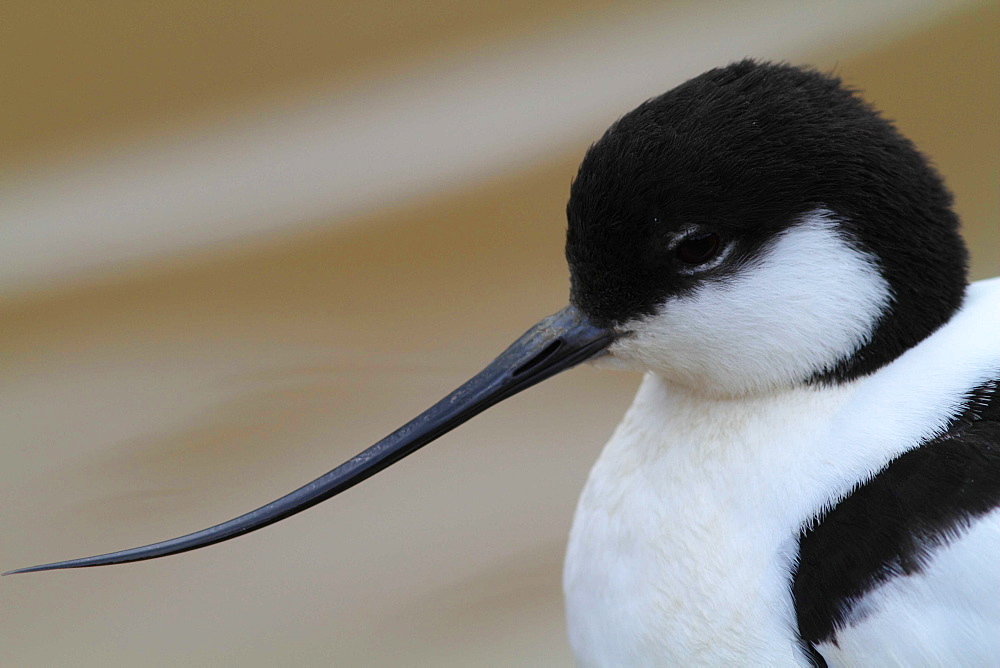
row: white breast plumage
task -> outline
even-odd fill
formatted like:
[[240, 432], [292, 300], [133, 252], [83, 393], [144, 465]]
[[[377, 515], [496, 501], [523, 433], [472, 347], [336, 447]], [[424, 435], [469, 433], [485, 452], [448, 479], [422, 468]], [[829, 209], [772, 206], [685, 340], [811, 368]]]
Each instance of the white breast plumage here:
[[[749, 400], [708, 398], [667, 383], [652, 372], [645, 377], [634, 402], [593, 469], [579, 503], [570, 538], [564, 577], [569, 633], [574, 652], [583, 665], [717, 664], [796, 665], [806, 662], [789, 593], [801, 528], [894, 458], [936, 434], [956, 414], [968, 390], [995, 376], [1000, 356], [994, 333], [1000, 330], [1000, 279], [972, 285], [965, 309], [937, 333], [874, 376], [831, 387], [805, 387]], [[919, 604], [936, 581], [952, 579], [940, 568], [916, 577], [893, 581], [871, 596], [869, 622], [846, 633], [839, 654], [857, 658], [872, 634], [886, 636], [881, 644], [891, 656], [894, 636], [912, 644], [914, 628], [902, 636], [896, 626], [941, 614], [940, 602]], [[942, 563], [962, 559], [963, 545], [998, 539], [996, 516], [979, 519], [976, 531], [942, 551]], [[981, 616], [980, 624], [1000, 620], [1000, 597], [984, 592], [975, 598], [995, 617]], [[964, 648], [982, 653], [991, 642], [984, 637]], [[978, 558], [993, 560], [1000, 551], [999, 541]], [[894, 605], [901, 613], [885, 613], [880, 606]], [[981, 580], [988, 588], [995, 577]], [[910, 655], [921, 656], [919, 645]]]

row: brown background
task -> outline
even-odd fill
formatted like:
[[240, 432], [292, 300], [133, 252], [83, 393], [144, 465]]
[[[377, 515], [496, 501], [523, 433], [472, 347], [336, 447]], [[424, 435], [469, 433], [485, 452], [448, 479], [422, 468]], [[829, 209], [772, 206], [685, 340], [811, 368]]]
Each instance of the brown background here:
[[[215, 244], [186, 252], [149, 250], [140, 262], [99, 264], [69, 275], [52, 266], [53, 279], [0, 287], [0, 567], [8, 568], [122, 548], [198, 529], [267, 502], [354, 454], [465, 379], [531, 323], [564, 304], [567, 278], [560, 251], [566, 188], [591, 134], [514, 169], [341, 220], [314, 219], [236, 244]], [[562, 628], [560, 561], [573, 507], [587, 470], [630, 398], [637, 377], [582, 368], [512, 400], [350, 493], [276, 527], [208, 550], [126, 567], [22, 576], [0, 580], [0, 662], [4, 665], [388, 665], [566, 664], [570, 659]], [[621, 5], [607, 2], [408, 3], [367, 1], [331, 3], [6, 3], [0, 23], [1, 135], [6, 193], [114, 147], [140, 146], [151, 137], [166, 141], [258, 107], [291, 108], [312, 90], [332, 94], [407, 72], [411, 64], [511, 48], [549, 29], [600, 30]], [[905, 5], [918, 20], [879, 39], [854, 36], [761, 54], [831, 68], [859, 87], [935, 161], [954, 190], [973, 250], [975, 277], [997, 275], [1000, 14], [991, 2]], [[710, 23], [691, 23], [707, 42], [721, 38]], [[841, 3], [843, 11], [863, 17], [867, 3]], [[626, 10], [639, 17], [652, 6], [634, 3]], [[608, 122], [628, 108], [607, 109]]]

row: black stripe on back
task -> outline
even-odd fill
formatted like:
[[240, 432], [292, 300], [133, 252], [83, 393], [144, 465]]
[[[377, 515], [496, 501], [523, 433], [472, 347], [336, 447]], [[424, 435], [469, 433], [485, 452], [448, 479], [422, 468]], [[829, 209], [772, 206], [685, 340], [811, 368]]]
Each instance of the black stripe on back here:
[[935, 549], [962, 535], [974, 519], [1000, 506], [1000, 404], [996, 381], [990, 381], [969, 392], [964, 410], [949, 425], [945, 432], [895, 459], [877, 475], [838, 503], [832, 510], [801, 534], [799, 562], [792, 584], [800, 636], [808, 646], [835, 639], [836, 632], [847, 625], [846, 620], [856, 602], [867, 593], [892, 578], [919, 573], [930, 563]]

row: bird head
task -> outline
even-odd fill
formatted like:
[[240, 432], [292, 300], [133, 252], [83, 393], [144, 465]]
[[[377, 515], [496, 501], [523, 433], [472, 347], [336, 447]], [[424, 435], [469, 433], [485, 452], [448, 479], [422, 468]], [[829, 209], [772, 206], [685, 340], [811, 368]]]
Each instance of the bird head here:
[[906, 137], [836, 77], [808, 69], [748, 60], [709, 71], [641, 105], [615, 122], [586, 153], [570, 191], [566, 252], [571, 274], [571, 302], [597, 324], [617, 334], [604, 360], [609, 364], [653, 371], [695, 390], [714, 394], [737, 395], [817, 382], [842, 382], [870, 373], [899, 356], [944, 323], [960, 305], [966, 282], [966, 254], [949, 194], [935, 170]]

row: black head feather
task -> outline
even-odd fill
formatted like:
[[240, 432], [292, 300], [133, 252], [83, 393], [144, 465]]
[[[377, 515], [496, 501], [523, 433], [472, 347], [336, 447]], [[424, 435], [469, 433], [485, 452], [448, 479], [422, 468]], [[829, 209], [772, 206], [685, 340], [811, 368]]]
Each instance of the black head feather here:
[[570, 190], [566, 253], [571, 272], [571, 301], [596, 321], [611, 326], [652, 312], [668, 297], [691, 289], [707, 277], [683, 273], [666, 243], [684, 228], [711, 230], [732, 241], [735, 251], [714, 274], [717, 279], [739, 270], [765, 243], [808, 213], [822, 207], [836, 214], [848, 242], [873, 256], [892, 291], [891, 309], [881, 318], [868, 344], [817, 379], [841, 380], [872, 372], [927, 336], [947, 320], [961, 304], [966, 282], [967, 255], [943, 180], [908, 139], [836, 77], [805, 68], [746, 60], [705, 73], [643, 104], [617, 121], [588, 151]]

